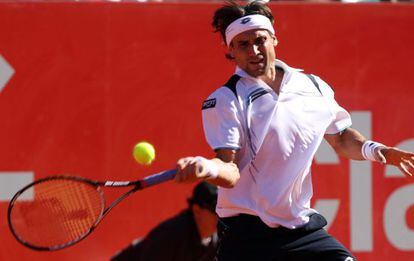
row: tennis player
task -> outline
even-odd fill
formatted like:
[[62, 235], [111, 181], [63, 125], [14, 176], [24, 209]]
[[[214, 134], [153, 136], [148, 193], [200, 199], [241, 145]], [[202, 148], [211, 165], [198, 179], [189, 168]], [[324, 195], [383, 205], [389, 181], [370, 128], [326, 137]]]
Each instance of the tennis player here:
[[215, 11], [212, 24], [215, 30], [220, 32], [228, 49], [227, 57], [237, 64], [235, 73], [228, 82], [212, 93], [203, 104], [202, 113], [205, 136], [209, 144], [216, 153], [216, 158], [206, 159], [200, 156], [183, 158], [177, 162], [176, 182], [186, 182], [203, 179], [220, 186], [216, 211], [220, 217], [218, 226], [219, 236], [219, 247], [216, 260], [335, 260], [348, 261], [357, 260], [343, 245], [325, 231], [326, 219], [309, 206], [312, 195], [311, 170], [312, 160], [323, 138], [341, 155], [354, 160], [368, 160], [397, 166], [407, 176], [414, 174], [414, 154], [368, 140], [352, 127], [350, 114], [336, 102], [332, 88], [317, 76], [309, 75], [276, 59], [275, 51], [278, 41], [273, 25], [274, 19], [270, 10], [263, 2], [253, 2], [243, 6], [231, 1]]

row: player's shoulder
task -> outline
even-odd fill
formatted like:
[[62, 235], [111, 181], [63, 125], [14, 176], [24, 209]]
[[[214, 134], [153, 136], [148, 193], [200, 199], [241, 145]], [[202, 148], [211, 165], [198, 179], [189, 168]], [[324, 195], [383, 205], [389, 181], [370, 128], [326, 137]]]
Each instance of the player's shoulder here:
[[319, 87], [322, 93], [327, 96], [334, 96], [334, 89], [325, 81], [320, 77], [316, 75], [314, 75], [316, 81], [319, 85]]
[[229, 104], [238, 99], [238, 95], [237, 86], [241, 78], [241, 77], [235, 74], [228, 79], [228, 81], [216, 89], [203, 101], [203, 105], [202, 108], [203, 110], [216, 107], [216, 105], [221, 105], [219, 104], [225, 105]]
[[319, 92], [323, 95], [326, 96], [334, 96], [334, 91], [332, 87], [320, 77], [319, 76], [312, 73], [306, 72], [297, 72], [296, 74], [299, 79], [300, 77], [301, 81], [303, 81], [307, 82], [310, 87]]
[[222, 85], [213, 92], [212, 95], [228, 97], [235, 98], [237, 98], [238, 94], [237, 87], [242, 77], [236, 74], [234, 74]]

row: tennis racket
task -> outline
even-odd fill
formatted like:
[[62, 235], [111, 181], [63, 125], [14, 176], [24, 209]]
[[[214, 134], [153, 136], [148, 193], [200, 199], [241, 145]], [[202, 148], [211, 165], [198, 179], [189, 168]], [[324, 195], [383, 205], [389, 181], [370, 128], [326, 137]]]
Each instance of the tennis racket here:
[[[176, 170], [170, 170], [151, 175], [141, 180], [133, 181], [95, 181], [80, 177], [72, 176], [52, 176], [38, 180], [26, 186], [16, 193], [9, 204], [8, 211], [8, 221], [10, 230], [16, 239], [25, 246], [35, 250], [44, 251], [50, 251], [57, 250], [71, 246], [85, 238], [94, 230], [106, 214], [121, 201], [137, 191], [175, 178]], [[107, 207], [102, 187], [133, 187], [120, 196]]]

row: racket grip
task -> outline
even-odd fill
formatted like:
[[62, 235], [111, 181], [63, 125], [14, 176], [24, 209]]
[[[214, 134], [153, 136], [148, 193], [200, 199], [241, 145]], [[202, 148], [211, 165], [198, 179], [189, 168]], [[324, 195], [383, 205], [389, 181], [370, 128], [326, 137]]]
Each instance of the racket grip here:
[[173, 170], [169, 170], [165, 171], [155, 174], [149, 176], [145, 178], [141, 181], [141, 187], [143, 188], [151, 186], [168, 181], [174, 179], [176, 173], [176, 169], [171, 169]]

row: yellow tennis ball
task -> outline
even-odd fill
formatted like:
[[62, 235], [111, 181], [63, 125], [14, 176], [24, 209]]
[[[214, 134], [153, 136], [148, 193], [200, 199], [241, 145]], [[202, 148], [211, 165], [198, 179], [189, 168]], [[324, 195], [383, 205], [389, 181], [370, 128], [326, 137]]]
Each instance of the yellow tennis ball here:
[[135, 160], [139, 163], [144, 165], [148, 165], [152, 163], [152, 162], [155, 158], [155, 150], [153, 146], [150, 143], [146, 142], [140, 142], [135, 145], [135, 146], [133, 150], [133, 156]]

